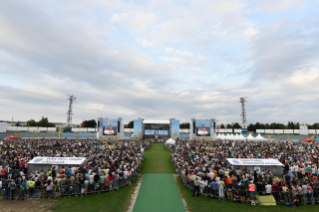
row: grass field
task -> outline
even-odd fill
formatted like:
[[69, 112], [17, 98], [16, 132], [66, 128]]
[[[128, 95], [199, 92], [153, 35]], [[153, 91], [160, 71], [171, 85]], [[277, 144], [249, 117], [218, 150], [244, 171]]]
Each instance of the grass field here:
[[[112, 192], [90, 195], [83, 197], [73, 197], [58, 199], [56, 203], [49, 209], [53, 211], [60, 212], [67, 211], [65, 212], [75, 211], [96, 212], [100, 212], [104, 211], [109, 212], [122, 212], [126, 211], [129, 205], [130, 199], [133, 192], [137, 184], [137, 178], [130, 186], [126, 186], [116, 191]], [[49, 200], [42, 200], [45, 201], [51, 201]]]
[[152, 143], [149, 149], [148, 150], [144, 152], [145, 158], [143, 162], [143, 164], [141, 168], [140, 173], [169, 173], [174, 174], [175, 170], [170, 160], [170, 152], [166, 150], [165, 146], [163, 144], [159, 143]]
[[[132, 194], [137, 184], [137, 179], [130, 186], [126, 186], [112, 193], [105, 193], [90, 195], [83, 197], [72, 197], [68, 198], [58, 199], [54, 205], [55, 206], [50, 207], [50, 210], [58, 212], [68, 211], [66, 212], [75, 211], [83, 211], [88, 212], [92, 211], [123, 212], [127, 210], [130, 200]], [[143, 164], [141, 168], [140, 173], [173, 173], [175, 172], [170, 160], [170, 152], [166, 150], [164, 144], [151, 144], [150, 148], [145, 152], [145, 158]], [[44, 202], [50, 200], [43, 200]]]

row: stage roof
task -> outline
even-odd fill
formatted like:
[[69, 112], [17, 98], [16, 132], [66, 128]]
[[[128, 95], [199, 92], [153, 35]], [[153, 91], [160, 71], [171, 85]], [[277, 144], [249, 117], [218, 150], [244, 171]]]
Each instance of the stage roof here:
[[170, 121], [168, 120], [145, 120], [144, 119], [143, 124], [170, 124]]

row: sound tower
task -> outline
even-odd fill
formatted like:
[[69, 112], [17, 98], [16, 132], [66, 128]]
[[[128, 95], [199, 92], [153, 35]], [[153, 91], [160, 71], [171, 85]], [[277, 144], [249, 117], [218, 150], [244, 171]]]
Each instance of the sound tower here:
[[194, 135], [196, 131], [195, 126], [195, 121], [193, 121], [193, 133]]
[[118, 121], [118, 132], [120, 132], [120, 121]]

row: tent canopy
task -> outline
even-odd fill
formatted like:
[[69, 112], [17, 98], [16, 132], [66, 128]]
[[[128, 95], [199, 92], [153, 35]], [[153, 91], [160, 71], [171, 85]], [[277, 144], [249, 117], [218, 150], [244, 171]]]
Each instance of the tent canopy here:
[[246, 139], [249, 140], [255, 140], [255, 136], [254, 138], [250, 133]]
[[259, 134], [258, 134], [256, 138], [254, 139], [258, 141], [267, 140], [267, 139], [263, 137]]
[[175, 144], [177, 142], [173, 139], [171, 138], [167, 140], [166, 143], [169, 144]]
[[11, 135], [4, 138], [5, 139], [18, 139], [18, 137]]
[[305, 139], [301, 139], [301, 141], [312, 142], [313, 142], [313, 139], [307, 138], [303, 138]]

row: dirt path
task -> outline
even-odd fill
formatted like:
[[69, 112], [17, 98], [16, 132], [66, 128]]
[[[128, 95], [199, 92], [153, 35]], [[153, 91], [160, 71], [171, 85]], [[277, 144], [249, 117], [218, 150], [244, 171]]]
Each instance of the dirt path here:
[[23, 200], [25, 201], [19, 200], [20, 201], [4, 200], [3, 198], [1, 199], [0, 200], [0, 212], [26, 212], [35, 211], [40, 212], [49, 211], [51, 210], [47, 210], [56, 203], [56, 200], [44, 201], [46, 200]]

